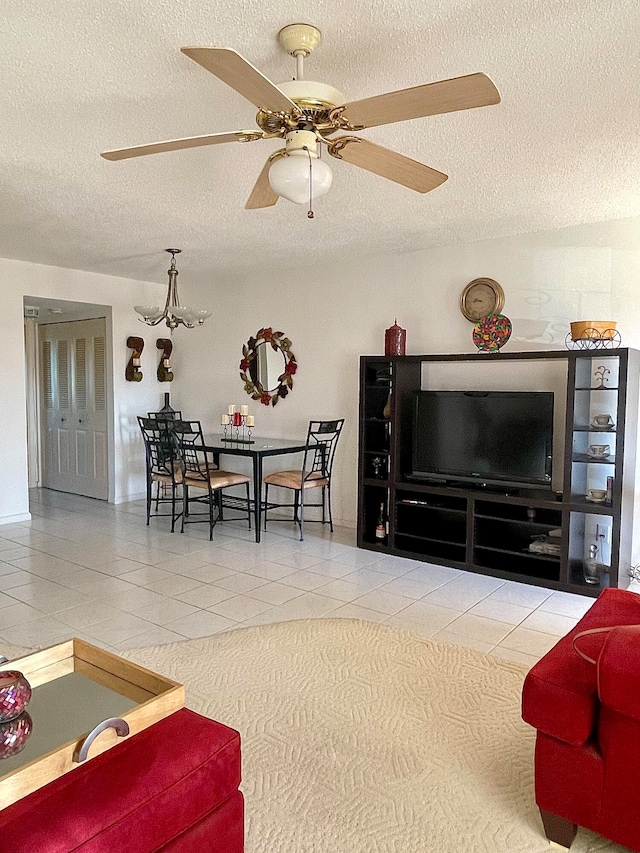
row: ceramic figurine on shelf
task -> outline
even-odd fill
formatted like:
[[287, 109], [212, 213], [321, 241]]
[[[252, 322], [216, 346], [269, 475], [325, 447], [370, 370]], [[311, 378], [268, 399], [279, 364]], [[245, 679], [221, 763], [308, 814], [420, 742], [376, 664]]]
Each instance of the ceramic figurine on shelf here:
[[610, 369], [603, 365], [601, 365], [596, 369], [594, 376], [596, 380], [600, 382], [600, 384], [596, 386], [596, 390], [602, 390], [606, 389], [607, 375], [611, 373]]
[[381, 474], [381, 470], [383, 465], [383, 459], [377, 455], [372, 461], [372, 465], [374, 472], [374, 477], [377, 479], [385, 479]]

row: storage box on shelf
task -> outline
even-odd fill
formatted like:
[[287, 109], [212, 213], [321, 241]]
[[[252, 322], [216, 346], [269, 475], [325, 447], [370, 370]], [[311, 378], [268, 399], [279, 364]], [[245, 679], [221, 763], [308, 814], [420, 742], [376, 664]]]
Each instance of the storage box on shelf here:
[[[428, 362], [478, 362], [478, 354], [464, 354], [361, 358], [358, 544], [363, 547], [473, 571], [591, 595], [597, 594], [603, 586], [628, 586], [631, 557], [640, 352], [629, 349], [593, 351], [550, 351], [498, 354], [486, 359], [486, 390], [491, 388], [491, 366], [506, 361], [518, 362], [529, 372], [536, 361], [561, 360], [566, 364], [566, 417], [563, 431], [556, 428], [554, 446], [561, 449], [562, 471], [554, 473], [562, 494], [557, 496], [550, 490], [531, 489], [492, 491], [452, 484], [411, 481], [412, 417], [412, 394], [421, 388], [422, 364]], [[388, 515], [388, 534], [383, 541], [375, 536], [381, 504]], [[597, 581], [593, 578], [593, 549], [596, 545]]]

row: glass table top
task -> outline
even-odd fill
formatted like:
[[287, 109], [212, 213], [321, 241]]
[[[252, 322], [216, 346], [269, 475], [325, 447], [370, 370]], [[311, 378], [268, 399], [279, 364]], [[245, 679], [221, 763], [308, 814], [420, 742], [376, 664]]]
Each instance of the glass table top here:
[[99, 684], [78, 672], [73, 672], [34, 688], [26, 710], [33, 722], [33, 729], [23, 750], [16, 755], [0, 759], [0, 778], [6, 774], [14, 771], [71, 741], [77, 740], [107, 718], [120, 716], [140, 704], [117, 692]]
[[276, 454], [280, 452], [292, 451], [296, 449], [303, 450], [306, 444], [306, 438], [300, 439], [270, 438], [254, 437], [251, 444], [245, 442], [225, 441], [224, 436], [219, 433], [204, 433], [205, 445], [209, 448], [214, 448], [221, 452], [225, 451], [235, 453], [243, 451], [249, 454], [256, 453], [261, 453], [265, 455]]

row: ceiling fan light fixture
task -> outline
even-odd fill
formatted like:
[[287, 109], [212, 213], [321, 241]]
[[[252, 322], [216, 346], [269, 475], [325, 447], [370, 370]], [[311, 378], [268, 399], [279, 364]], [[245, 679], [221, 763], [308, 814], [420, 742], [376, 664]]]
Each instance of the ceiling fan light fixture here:
[[[313, 218], [313, 196], [319, 197], [330, 189], [332, 176], [330, 168], [318, 158], [318, 145], [325, 144], [329, 155], [419, 193], [430, 192], [447, 180], [446, 174], [353, 134], [366, 129], [500, 103], [500, 95], [493, 82], [484, 73], [473, 73], [351, 101], [332, 85], [304, 78], [304, 61], [320, 44], [322, 36], [317, 27], [306, 23], [293, 23], [282, 28], [278, 35], [281, 46], [296, 60], [295, 78], [276, 85], [232, 48], [182, 47], [182, 53], [241, 95], [258, 110], [256, 120], [259, 129], [214, 133], [102, 152], [106, 160], [118, 160], [225, 143], [285, 139], [285, 149], [272, 152], [264, 164], [245, 206], [248, 211], [273, 207], [280, 196], [297, 204], [309, 203], [308, 218]], [[164, 316], [172, 329], [178, 325], [178, 317], [169, 319], [165, 305]]]
[[331, 187], [333, 174], [329, 165], [312, 152], [304, 149], [296, 149], [273, 161], [269, 170], [269, 182], [273, 191], [283, 198], [300, 205], [309, 203], [310, 195], [310, 189], [314, 199], [326, 194]]

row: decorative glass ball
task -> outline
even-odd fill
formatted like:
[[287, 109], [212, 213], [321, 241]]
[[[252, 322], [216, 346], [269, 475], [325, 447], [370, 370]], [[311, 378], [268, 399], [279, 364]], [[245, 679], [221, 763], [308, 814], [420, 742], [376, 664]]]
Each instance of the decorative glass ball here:
[[21, 672], [14, 670], [0, 671], [0, 723], [12, 720], [19, 716], [27, 706], [31, 698], [32, 692], [30, 684]]
[[18, 754], [26, 745], [28, 739], [32, 732], [33, 726], [32, 719], [27, 711], [23, 711], [18, 717], [0, 724], [0, 759], [4, 759]]

